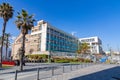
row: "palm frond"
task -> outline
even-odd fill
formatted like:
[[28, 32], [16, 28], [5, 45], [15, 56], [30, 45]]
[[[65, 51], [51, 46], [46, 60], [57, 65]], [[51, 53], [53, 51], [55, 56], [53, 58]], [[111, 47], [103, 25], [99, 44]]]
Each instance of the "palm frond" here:
[[17, 19], [15, 22], [15, 23], [19, 30], [20, 28], [21, 30], [21, 32], [27, 34], [30, 29], [31, 31], [31, 29], [34, 25], [34, 23], [35, 19], [33, 19], [34, 15], [29, 15], [27, 11], [23, 9], [22, 10], [20, 14], [19, 11], [17, 17], [16, 15]]
[[9, 3], [2, 3], [0, 6], [0, 17], [1, 17], [6, 21], [7, 21], [11, 18], [13, 17], [13, 11], [14, 11], [12, 6], [9, 5]]
[[27, 17], [30, 19], [34, 17], [34, 16], [35, 15], [31, 15]]

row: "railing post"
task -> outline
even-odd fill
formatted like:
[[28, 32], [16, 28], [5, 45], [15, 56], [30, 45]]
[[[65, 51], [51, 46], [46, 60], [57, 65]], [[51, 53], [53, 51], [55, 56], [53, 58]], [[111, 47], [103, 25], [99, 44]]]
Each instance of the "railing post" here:
[[63, 74], [64, 72], [64, 64], [63, 66]]
[[54, 67], [52, 67], [52, 76], [54, 76]]
[[76, 66], [76, 69], [78, 69], [78, 63]]
[[87, 61], [86, 63], [86, 68], [87, 66]]
[[17, 80], [17, 69], [15, 72], [15, 80]]
[[37, 70], [37, 80], [39, 80], [39, 67]]
[[72, 70], [72, 63], [70, 66], [71, 72]]
[[87, 67], [87, 63], [85, 63], [85, 67]]
[[81, 68], [85, 67], [84, 66], [84, 64], [82, 62]]

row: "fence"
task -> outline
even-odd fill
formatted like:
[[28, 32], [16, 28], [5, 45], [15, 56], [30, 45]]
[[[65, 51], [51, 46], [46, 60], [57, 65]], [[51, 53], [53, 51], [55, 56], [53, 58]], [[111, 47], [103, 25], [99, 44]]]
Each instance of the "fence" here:
[[[91, 65], [95, 65], [92, 63], [83, 63], [81, 64], [66, 64], [57, 66], [53, 66], [44, 68], [40, 69], [42, 68], [38, 68], [36, 71], [36, 75], [35, 76], [30, 78], [29, 80], [46, 80], [48, 78], [52, 78], [50, 77], [62, 75], [65, 73], [70, 73], [71, 71], [75, 71], [79, 69], [87, 67]], [[17, 75], [19, 74], [16, 69], [15, 74], [15, 80], [19, 80], [18, 76]], [[24, 80], [23, 78], [22, 80]]]

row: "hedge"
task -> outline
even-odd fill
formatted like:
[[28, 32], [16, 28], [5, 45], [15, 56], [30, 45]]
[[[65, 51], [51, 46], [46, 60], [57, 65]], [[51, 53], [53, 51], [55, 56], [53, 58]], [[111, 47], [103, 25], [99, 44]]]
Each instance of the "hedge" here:
[[39, 62], [41, 60], [45, 62], [47, 62], [48, 55], [44, 54], [33, 54], [31, 55], [26, 55], [27, 60], [30, 61], [35, 61]]

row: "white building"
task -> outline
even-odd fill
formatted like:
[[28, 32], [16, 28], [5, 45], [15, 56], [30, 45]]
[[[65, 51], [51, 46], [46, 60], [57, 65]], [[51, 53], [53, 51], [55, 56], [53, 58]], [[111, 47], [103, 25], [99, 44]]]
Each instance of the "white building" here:
[[[43, 21], [45, 20], [40, 20], [35, 27], [33, 27], [30, 34], [26, 35], [25, 51], [25, 53], [26, 55], [31, 53], [32, 54], [50, 54], [50, 52], [54, 54], [54, 52], [57, 56], [57, 54], [59, 55], [63, 55], [65, 54], [70, 55], [75, 54], [76, 50], [77, 52], [78, 46], [78, 38], [77, 38], [74, 36], [57, 28], [51, 25], [47, 22]], [[16, 39], [12, 47], [12, 54], [14, 57], [17, 53], [19, 48], [21, 47], [22, 37], [20, 34]]]
[[90, 46], [90, 50], [91, 54], [102, 54], [103, 52], [102, 48], [101, 44], [102, 46], [102, 41], [96, 36], [97, 37], [93, 37], [81, 38], [79, 39], [80, 43], [86, 43]]

